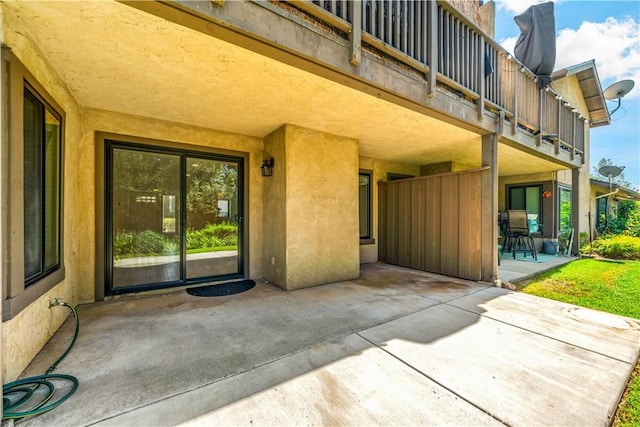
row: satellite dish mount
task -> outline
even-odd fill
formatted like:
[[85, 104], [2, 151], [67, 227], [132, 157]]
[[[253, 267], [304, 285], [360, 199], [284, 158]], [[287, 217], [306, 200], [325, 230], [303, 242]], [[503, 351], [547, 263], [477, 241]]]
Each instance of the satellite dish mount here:
[[609, 114], [609, 116], [613, 115], [621, 106], [621, 98], [628, 94], [632, 90], [634, 86], [634, 81], [627, 79], [614, 83], [604, 90], [603, 94], [606, 99], [612, 101], [617, 100], [618, 104], [614, 110]]
[[600, 167], [598, 171], [601, 175], [606, 176], [608, 177], [609, 183], [609, 190], [611, 193], [612, 189], [612, 178], [619, 176], [622, 172], [624, 168], [625, 167], [621, 167], [610, 165], [606, 165], [601, 167]]

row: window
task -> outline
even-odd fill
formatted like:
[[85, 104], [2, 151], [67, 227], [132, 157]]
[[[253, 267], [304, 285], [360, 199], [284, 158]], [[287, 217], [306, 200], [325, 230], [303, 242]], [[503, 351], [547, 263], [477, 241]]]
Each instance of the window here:
[[8, 112], [11, 122], [5, 121], [7, 127], [3, 134], [8, 136], [8, 161], [11, 165], [8, 178], [11, 183], [8, 190], [9, 213], [2, 212], [10, 230], [7, 258], [3, 262], [9, 266], [3, 304], [3, 320], [10, 319], [35, 300], [64, 279], [62, 240], [62, 180], [63, 116], [62, 111], [48, 94], [9, 51], [3, 50], [2, 55], [4, 71], [9, 78], [7, 90], [2, 92], [9, 95], [1, 101]]
[[571, 199], [571, 189], [564, 187], [559, 187], [558, 202], [559, 211], [558, 215], [559, 221], [559, 231], [563, 232], [571, 229], [572, 225], [571, 214], [572, 214]]
[[371, 181], [372, 173], [369, 171], [361, 171], [359, 174], [359, 225], [361, 244], [363, 240], [371, 239], [372, 235], [371, 230]]
[[541, 195], [542, 189], [541, 185], [534, 185], [530, 186], [510, 186], [509, 191], [508, 210], [526, 210], [527, 214], [532, 215], [537, 215], [537, 220], [542, 221], [542, 212]]
[[607, 227], [608, 223], [608, 197], [602, 197], [596, 200], [597, 203], [596, 208], [596, 228], [599, 233], [601, 233], [605, 231]]
[[23, 133], [24, 167], [23, 165], [24, 185], [24, 257], [25, 285], [29, 286], [56, 269], [60, 266], [59, 250], [60, 242], [60, 162], [61, 120], [59, 114], [52, 109], [29, 87], [25, 85], [24, 92]]

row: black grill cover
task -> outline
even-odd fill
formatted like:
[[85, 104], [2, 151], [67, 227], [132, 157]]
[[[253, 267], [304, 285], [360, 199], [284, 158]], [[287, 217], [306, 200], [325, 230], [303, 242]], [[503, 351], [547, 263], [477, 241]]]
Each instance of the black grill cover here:
[[549, 77], [554, 70], [556, 55], [555, 21], [554, 12], [554, 6], [553, 1], [541, 4], [532, 6], [514, 19], [519, 28], [521, 33], [515, 45], [514, 52], [516, 58], [521, 62], [538, 77], [539, 86], [544, 88], [551, 80]]

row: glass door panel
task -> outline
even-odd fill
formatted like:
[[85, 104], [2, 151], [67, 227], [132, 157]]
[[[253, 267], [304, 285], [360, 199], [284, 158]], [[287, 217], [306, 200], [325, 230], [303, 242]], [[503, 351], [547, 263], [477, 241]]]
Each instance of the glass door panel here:
[[175, 281], [181, 280], [181, 217], [180, 212], [181, 190], [181, 157], [177, 155], [134, 150], [134, 149], [113, 147], [111, 173], [111, 288], [118, 288]]
[[239, 210], [239, 168], [237, 162], [191, 157], [186, 157], [186, 278], [191, 279], [204, 277], [236, 274], [240, 273], [239, 253], [241, 217]]

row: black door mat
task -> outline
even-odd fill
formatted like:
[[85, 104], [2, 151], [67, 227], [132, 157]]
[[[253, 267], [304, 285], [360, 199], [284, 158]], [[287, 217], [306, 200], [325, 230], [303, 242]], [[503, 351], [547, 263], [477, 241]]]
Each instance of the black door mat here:
[[236, 294], [250, 290], [256, 285], [255, 281], [251, 280], [242, 280], [233, 282], [221, 283], [186, 289], [187, 293], [191, 295], [205, 297], [226, 296]]

